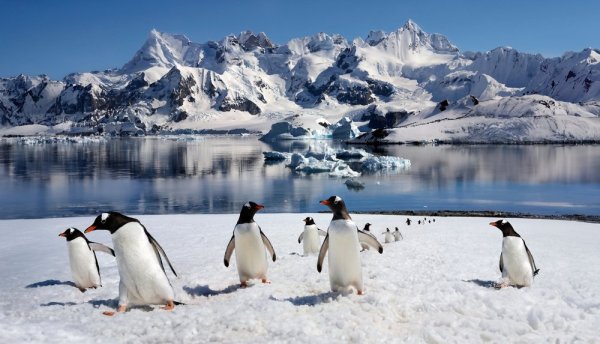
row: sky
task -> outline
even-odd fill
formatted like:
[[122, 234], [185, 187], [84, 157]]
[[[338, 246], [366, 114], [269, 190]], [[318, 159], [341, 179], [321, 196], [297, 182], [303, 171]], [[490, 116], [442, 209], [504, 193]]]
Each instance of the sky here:
[[492, 1], [473, 0], [441, 1], [320, 0], [288, 1], [263, 0], [161, 1], [157, 0], [135, 1], [80, 1], [4, 0], [0, 5], [2, 15], [0, 21], [0, 78], [22, 74], [32, 75], [45, 74], [57, 80], [70, 73], [117, 68], [126, 63], [143, 44], [152, 28], [174, 34], [183, 34], [195, 42], [218, 40], [229, 34], [249, 30], [257, 32], [264, 31], [276, 44], [284, 44], [291, 38], [307, 36], [320, 32], [343, 34], [347, 39], [366, 36], [370, 30], [394, 31], [411, 18], [427, 32], [443, 34], [462, 51], [487, 51], [499, 46], [510, 46], [524, 52], [539, 53], [548, 57], [559, 56], [566, 51], [579, 51], [587, 47], [600, 48], [600, 2], [572, 1], [520, 1], [514, 0]]

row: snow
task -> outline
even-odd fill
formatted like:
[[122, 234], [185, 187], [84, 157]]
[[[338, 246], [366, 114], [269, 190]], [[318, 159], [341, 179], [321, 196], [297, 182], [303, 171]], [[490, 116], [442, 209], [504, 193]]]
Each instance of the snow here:
[[[137, 216], [165, 249], [181, 277], [175, 278], [169, 273], [178, 301], [185, 302], [170, 313], [156, 307], [135, 309], [112, 318], [100, 314], [116, 305], [119, 278], [114, 258], [98, 253], [104, 287], [82, 293], [72, 286], [66, 244], [57, 234], [69, 226], [86, 228], [94, 217], [0, 221], [0, 231], [10, 234], [10, 240], [0, 241], [0, 303], [0, 341], [57, 343], [78, 341], [82, 343], [103, 342], [293, 342], [297, 343], [378, 342], [444, 343], [451, 342], [597, 342], [600, 323], [600, 267], [598, 246], [599, 224], [544, 220], [508, 219], [527, 242], [541, 271], [531, 288], [489, 288], [501, 277], [498, 267], [502, 238], [498, 230], [488, 225], [490, 218], [437, 218], [435, 223], [407, 227], [404, 223], [406, 216], [352, 215], [358, 226], [370, 221], [375, 234], [387, 228], [400, 227], [404, 241], [385, 244], [382, 256], [370, 250], [361, 254], [366, 295], [338, 295], [330, 292], [327, 263], [320, 275], [316, 270], [316, 256], [302, 257], [297, 237], [303, 228], [301, 220], [309, 215], [325, 230], [331, 218], [331, 214], [280, 214], [258, 213], [255, 218], [274, 246], [278, 259], [268, 267], [271, 284], [257, 284], [239, 290], [236, 267], [223, 267], [223, 254], [238, 214]], [[112, 245], [107, 231], [88, 234], [89, 239]]]

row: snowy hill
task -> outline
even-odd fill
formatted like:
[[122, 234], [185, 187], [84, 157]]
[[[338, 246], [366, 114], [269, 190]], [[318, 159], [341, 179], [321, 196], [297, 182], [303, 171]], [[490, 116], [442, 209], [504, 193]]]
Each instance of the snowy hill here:
[[[101, 253], [97, 254], [104, 287], [82, 293], [72, 286], [65, 240], [56, 236], [70, 225], [85, 229], [93, 218], [74, 218], [0, 221], [0, 230], [12, 236], [0, 244], [0, 301], [0, 341], [5, 342], [63, 343], [126, 342], [314, 343], [381, 342], [435, 343], [460, 342], [536, 342], [577, 342], [594, 343], [598, 342], [600, 279], [598, 240], [598, 224], [561, 221], [509, 219], [525, 240], [541, 271], [531, 288], [496, 290], [490, 286], [501, 278], [498, 263], [502, 239], [500, 231], [488, 225], [492, 218], [436, 218], [436, 223], [406, 227], [405, 216], [352, 215], [360, 227], [368, 220], [374, 233], [381, 241], [384, 228], [399, 226], [405, 240], [384, 245], [383, 255], [368, 251], [361, 254], [366, 295], [341, 296], [330, 292], [327, 263], [322, 274], [316, 271], [316, 256], [302, 257], [297, 238], [302, 229], [302, 217], [311, 216], [325, 229], [332, 214], [258, 214], [255, 218], [276, 249], [277, 262], [270, 262], [268, 276], [272, 284], [257, 284], [239, 290], [235, 259], [229, 268], [223, 267], [223, 254], [238, 215], [175, 215], [138, 217], [165, 249], [180, 277], [171, 279], [177, 299], [185, 303], [171, 312], [150, 308], [138, 308], [110, 319], [100, 313], [117, 305], [119, 276], [114, 258]], [[88, 234], [90, 240], [111, 244], [108, 232]]]
[[[364, 37], [350, 41], [340, 35], [320, 33], [313, 36], [293, 39], [281, 46], [272, 42], [265, 33], [244, 32], [215, 41], [196, 43], [181, 35], [173, 35], [152, 30], [147, 40], [131, 59], [119, 69], [67, 75], [63, 80], [55, 81], [43, 76], [33, 77], [21, 75], [0, 80], [0, 135], [41, 131], [49, 133], [101, 133], [115, 135], [138, 135], [186, 130], [241, 131], [266, 131], [272, 123], [300, 114], [297, 120], [303, 125], [312, 125], [321, 117], [333, 123], [345, 115], [360, 113], [375, 105], [381, 115], [405, 111], [421, 117], [436, 115], [435, 106], [445, 101], [456, 114], [474, 113], [479, 102], [513, 98], [531, 94], [542, 95], [557, 103], [573, 103], [566, 107], [574, 123], [579, 113], [592, 111], [596, 118], [586, 119], [583, 125], [598, 128], [598, 109], [600, 101], [600, 51], [590, 48], [553, 58], [519, 52], [509, 47], [500, 47], [488, 52], [461, 52], [444, 35], [427, 33], [411, 20], [394, 32], [371, 31]], [[496, 112], [498, 124], [505, 117], [516, 116], [510, 107], [503, 107], [503, 112]], [[29, 126], [21, 129], [10, 129], [18, 126]]]

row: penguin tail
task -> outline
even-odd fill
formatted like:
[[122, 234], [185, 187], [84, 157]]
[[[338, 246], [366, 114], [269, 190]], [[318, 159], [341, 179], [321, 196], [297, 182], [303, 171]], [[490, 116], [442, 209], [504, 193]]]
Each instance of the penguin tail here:
[[533, 274], [533, 276], [535, 276], [539, 273], [540, 269], [536, 269]]
[[181, 305], [185, 305], [185, 303], [177, 301], [174, 301], [174, 304], [178, 306]]

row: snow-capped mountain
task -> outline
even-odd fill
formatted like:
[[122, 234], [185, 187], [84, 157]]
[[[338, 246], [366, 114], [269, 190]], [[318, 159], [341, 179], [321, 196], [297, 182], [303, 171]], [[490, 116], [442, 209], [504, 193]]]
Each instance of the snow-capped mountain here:
[[335, 122], [345, 115], [375, 110], [380, 114], [404, 112], [412, 114], [408, 119], [414, 121], [434, 116], [438, 119], [482, 112], [477, 107], [497, 107], [503, 110], [493, 112], [494, 118], [515, 117], [523, 106], [500, 106], [509, 99], [515, 99], [530, 94], [538, 94], [558, 103], [568, 103], [566, 115], [589, 114], [597, 119], [600, 100], [600, 50], [590, 49], [553, 58], [519, 52], [509, 47], [500, 47], [488, 52], [461, 52], [444, 35], [427, 33], [410, 20], [395, 32], [371, 31], [365, 37], [349, 41], [342, 36], [319, 33], [313, 36], [293, 39], [283, 45], [277, 45], [263, 33], [244, 32], [228, 36], [217, 42], [196, 43], [183, 36], [151, 31], [147, 41], [121, 69], [72, 74], [59, 81], [51, 80], [45, 76], [20, 76], [0, 79], [0, 125], [5, 128], [29, 125], [52, 132], [127, 134], [140, 134], [184, 130], [233, 130], [264, 131], [272, 123], [283, 120], [312, 125], [320, 118]]

